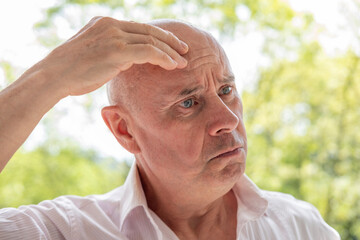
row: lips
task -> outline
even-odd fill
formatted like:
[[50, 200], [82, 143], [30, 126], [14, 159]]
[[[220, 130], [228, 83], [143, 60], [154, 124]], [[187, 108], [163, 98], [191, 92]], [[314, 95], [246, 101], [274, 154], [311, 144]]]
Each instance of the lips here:
[[217, 157], [211, 158], [214, 159], [224, 157], [226, 157], [238, 154], [242, 148], [243, 147], [235, 147], [237, 148], [233, 148], [229, 150], [224, 151], [216, 156]]

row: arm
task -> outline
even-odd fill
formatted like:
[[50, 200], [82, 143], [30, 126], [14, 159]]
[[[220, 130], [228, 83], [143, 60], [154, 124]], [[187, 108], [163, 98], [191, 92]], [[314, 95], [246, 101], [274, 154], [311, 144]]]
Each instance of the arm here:
[[185, 67], [187, 62], [179, 55], [187, 52], [187, 46], [172, 34], [154, 26], [132, 22], [120, 21], [111, 18], [95, 17], [88, 24], [69, 40], [54, 50], [44, 59], [25, 72], [20, 78], [0, 93], [0, 171], [3, 169], [12, 156], [23, 143], [46, 112], [50, 110], [55, 104], [63, 98], [70, 95], [81, 95], [95, 90], [106, 83], [120, 72], [128, 69], [134, 64], [149, 63], [160, 66], [168, 70]]

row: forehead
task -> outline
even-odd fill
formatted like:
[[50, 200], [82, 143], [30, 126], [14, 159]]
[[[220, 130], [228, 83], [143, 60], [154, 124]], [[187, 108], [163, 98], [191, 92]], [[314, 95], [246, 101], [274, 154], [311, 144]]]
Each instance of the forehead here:
[[146, 64], [140, 66], [141, 77], [143, 84], [140, 85], [147, 90], [151, 89], [153, 92], [162, 91], [164, 87], [168, 90], [166, 92], [162, 92], [162, 96], [167, 95], [171, 95], [172, 93], [189, 86], [198, 85], [206, 85], [206, 81], [219, 81], [232, 75], [231, 68], [226, 56], [223, 50], [216, 40], [209, 36], [199, 35], [186, 42], [189, 43], [189, 50], [187, 54], [183, 55], [188, 61], [188, 65], [183, 69], [177, 69], [170, 71], [165, 70], [157, 66]]
[[180, 39], [187, 43], [189, 47], [189, 51], [183, 57], [187, 58], [188, 64], [185, 69], [177, 69], [169, 71], [165, 70], [158, 66], [147, 64], [134, 65], [128, 70], [118, 75], [130, 81], [123, 81], [124, 84], [133, 86], [125, 94], [131, 99], [139, 103], [152, 102], [150, 103], [161, 102], [166, 99], [172, 99], [174, 95], [178, 94], [189, 89], [193, 89], [197, 87], [206, 88], [210, 82], [219, 82], [233, 75], [231, 69], [230, 65], [224, 51], [217, 41], [209, 34], [192, 26], [181, 23], [166, 23], [162, 23], [155, 25], [176, 34], [175, 35]]

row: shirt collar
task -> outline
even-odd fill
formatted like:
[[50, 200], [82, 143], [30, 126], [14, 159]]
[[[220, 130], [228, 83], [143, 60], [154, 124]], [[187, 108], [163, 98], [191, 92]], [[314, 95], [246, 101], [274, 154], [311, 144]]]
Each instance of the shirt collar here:
[[239, 226], [248, 221], [254, 220], [264, 215], [266, 211], [268, 206], [268, 202], [263, 195], [261, 190], [250, 180], [246, 174], [243, 174], [240, 178], [236, 183], [233, 188], [234, 193], [237, 199], [238, 207], [237, 213], [238, 219], [238, 226]]
[[137, 207], [141, 206], [145, 209], [149, 208], [148, 207], [145, 195], [142, 186], [139, 174], [137, 167], [136, 160], [135, 160], [132, 165], [129, 171], [128, 175], [124, 184], [122, 187], [123, 189], [122, 199], [120, 200], [120, 204], [119, 208], [120, 208], [122, 214], [120, 216], [120, 226], [123, 226], [123, 224], [126, 218], [131, 211]]
[[[233, 188], [234, 193], [237, 199], [238, 207], [237, 213], [238, 219], [238, 226], [248, 221], [257, 219], [258, 218], [265, 214], [265, 212], [268, 206], [268, 202], [262, 194], [262, 192], [244, 173], [236, 183]], [[122, 214], [120, 216], [120, 226], [122, 226], [128, 215], [132, 210], [138, 207], [143, 207], [145, 211], [148, 209], [146, 198], [143, 190], [139, 174], [136, 163], [136, 161], [134, 161], [131, 167], [125, 182], [122, 187], [122, 191], [119, 208]]]

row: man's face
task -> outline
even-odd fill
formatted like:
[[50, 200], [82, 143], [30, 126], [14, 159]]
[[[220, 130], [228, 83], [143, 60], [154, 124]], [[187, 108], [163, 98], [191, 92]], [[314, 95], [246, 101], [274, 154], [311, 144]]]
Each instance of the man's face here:
[[132, 133], [142, 151], [136, 157], [149, 179], [168, 184], [182, 184], [194, 190], [206, 186], [218, 187], [231, 186], [245, 170], [245, 162], [247, 149], [245, 128], [243, 124], [242, 103], [235, 86], [234, 78], [229, 64], [225, 55], [214, 40], [197, 32], [188, 34], [184, 39], [189, 45], [189, 51], [185, 56], [188, 61], [188, 67], [167, 72], [156, 66], [146, 65], [142, 69], [144, 77], [136, 80], [137, 91], [136, 89], [137, 109], [133, 114], [131, 127]]

